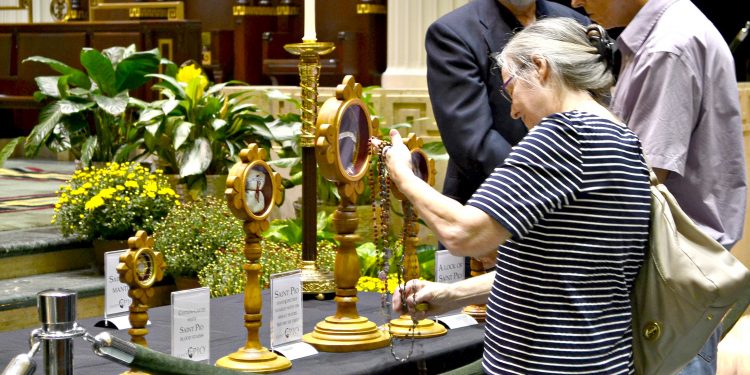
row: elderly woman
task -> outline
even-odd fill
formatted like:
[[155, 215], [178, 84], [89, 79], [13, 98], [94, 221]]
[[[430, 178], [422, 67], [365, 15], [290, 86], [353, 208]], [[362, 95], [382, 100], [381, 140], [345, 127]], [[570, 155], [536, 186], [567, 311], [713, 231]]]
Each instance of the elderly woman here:
[[412, 203], [425, 222], [454, 255], [478, 257], [496, 256], [496, 272], [450, 285], [414, 280], [393, 297], [394, 310], [400, 310], [403, 297], [411, 313], [422, 319], [424, 312], [415, 312], [415, 303], [429, 303], [427, 314], [437, 314], [472, 303], [488, 303], [482, 369], [488, 373], [633, 373], [630, 291], [643, 260], [648, 237], [650, 205], [648, 169], [643, 158], [638, 138], [605, 107], [600, 99], [606, 96], [613, 82], [600, 38], [590, 36], [585, 28], [571, 19], [544, 19], [518, 32], [495, 59], [501, 68], [504, 92], [512, 104], [510, 112], [531, 130], [464, 206], [438, 193], [411, 172], [409, 154], [397, 132], [391, 130], [392, 146], [384, 152], [391, 179]]

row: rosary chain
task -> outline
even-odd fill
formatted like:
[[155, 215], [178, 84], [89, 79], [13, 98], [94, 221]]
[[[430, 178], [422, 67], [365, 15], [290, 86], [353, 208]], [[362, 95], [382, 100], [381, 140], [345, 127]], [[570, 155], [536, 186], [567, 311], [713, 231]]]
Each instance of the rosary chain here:
[[[383, 151], [390, 146], [389, 142], [381, 141], [377, 147], [370, 141], [370, 146], [373, 157], [376, 158], [376, 167], [370, 170], [370, 186], [374, 218], [373, 223], [373, 240], [379, 255], [378, 259], [380, 270], [378, 275], [383, 284], [383, 291], [381, 295], [381, 307], [391, 339], [390, 344], [390, 350], [393, 357], [400, 362], [406, 362], [413, 353], [415, 341], [415, 330], [419, 321], [414, 320], [409, 330], [411, 341], [410, 349], [405, 357], [400, 357], [395, 351], [394, 340], [391, 329], [391, 320], [390, 295], [388, 285], [388, 276], [390, 269], [390, 260], [393, 254], [392, 244], [389, 237], [390, 223], [390, 181], [385, 163]], [[405, 248], [413, 215], [410, 203], [406, 205], [403, 230], [401, 258], [398, 267], [397, 280], [402, 296], [402, 311], [406, 306], [404, 276]], [[381, 212], [377, 216], [378, 208]]]

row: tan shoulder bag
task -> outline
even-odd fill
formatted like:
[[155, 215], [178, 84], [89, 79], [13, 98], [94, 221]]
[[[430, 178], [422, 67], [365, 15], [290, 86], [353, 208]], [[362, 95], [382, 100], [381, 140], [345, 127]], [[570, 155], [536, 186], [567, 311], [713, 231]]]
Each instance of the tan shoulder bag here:
[[747, 307], [750, 290], [750, 274], [745, 266], [720, 244], [700, 230], [682, 210], [673, 196], [651, 171], [651, 190], [652, 200], [649, 249], [631, 295], [633, 312], [633, 346], [636, 371], [640, 374], [672, 374], [678, 372], [695, 356], [725, 316], [724, 327], [728, 330]]

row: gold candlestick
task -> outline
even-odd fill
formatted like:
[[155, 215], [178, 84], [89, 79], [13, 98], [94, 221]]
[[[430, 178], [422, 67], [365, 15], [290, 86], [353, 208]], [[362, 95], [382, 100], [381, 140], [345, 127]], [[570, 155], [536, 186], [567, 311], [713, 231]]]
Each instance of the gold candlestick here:
[[[419, 263], [416, 251], [419, 230], [416, 213], [404, 196], [394, 184], [392, 188], [392, 193], [395, 198], [401, 200], [404, 216], [403, 229], [404, 283], [420, 277]], [[416, 322], [408, 315], [404, 315], [390, 321], [389, 331], [393, 336], [401, 338], [428, 338], [441, 336], [447, 333], [447, 329], [443, 326], [430, 319], [423, 319]], [[430, 185], [434, 185], [436, 172], [434, 160], [428, 157], [421, 149], [423, 141], [412, 132], [404, 139], [404, 143], [411, 152], [412, 168], [415, 174]]]
[[300, 56], [299, 70], [302, 102], [302, 132], [300, 142], [302, 149], [303, 178], [302, 185], [302, 213], [303, 231], [302, 256], [303, 264], [301, 277], [303, 286], [303, 293], [307, 295], [314, 295], [319, 299], [323, 299], [324, 294], [333, 293], [335, 286], [331, 272], [323, 272], [316, 267], [317, 252], [316, 244], [317, 212], [317, 172], [315, 154], [315, 138], [318, 107], [317, 103], [318, 91], [318, 82], [320, 74], [320, 56], [331, 52], [335, 49], [334, 43], [306, 41], [302, 43], [288, 44], [284, 47], [288, 52]]
[[233, 214], [244, 222], [243, 227], [245, 234], [244, 254], [248, 262], [242, 266], [248, 276], [244, 294], [244, 324], [247, 330], [247, 339], [245, 345], [234, 352], [221, 358], [216, 362], [217, 366], [240, 371], [264, 373], [276, 372], [290, 368], [292, 364], [288, 359], [270, 351], [260, 343], [259, 330], [262, 323], [261, 309], [262, 305], [261, 291], [259, 279], [261, 270], [260, 259], [263, 253], [259, 242], [262, 240], [261, 233], [269, 227], [268, 217], [274, 204], [279, 205], [282, 200], [283, 189], [280, 175], [272, 170], [265, 161], [266, 151], [255, 144], [251, 144], [240, 152], [240, 161], [231, 168], [227, 181], [225, 193], [230, 210]]
[[[128, 331], [131, 337], [131, 342], [148, 347], [145, 337], [148, 333], [146, 326], [148, 319], [148, 301], [154, 294], [153, 286], [155, 282], [160, 281], [163, 277], [166, 266], [162, 253], [153, 251], [154, 239], [141, 230], [128, 240], [129, 250], [118, 258], [120, 262], [116, 268], [121, 282], [129, 286], [128, 296], [133, 300], [129, 308], [130, 313], [129, 320], [131, 327]], [[141, 371], [132, 369], [123, 373], [128, 375], [147, 374]]]

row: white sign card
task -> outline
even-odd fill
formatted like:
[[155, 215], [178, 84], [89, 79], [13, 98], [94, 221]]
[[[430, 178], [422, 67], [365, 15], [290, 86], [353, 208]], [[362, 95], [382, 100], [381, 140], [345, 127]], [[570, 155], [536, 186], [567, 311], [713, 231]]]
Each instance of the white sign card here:
[[171, 293], [172, 324], [171, 345], [171, 355], [180, 358], [196, 361], [209, 361], [210, 349], [210, 291], [208, 287], [204, 287]]
[[435, 281], [443, 283], [452, 283], [466, 279], [465, 278], [465, 259], [466, 258], [452, 255], [448, 250], [440, 250], [435, 252]]
[[271, 348], [291, 360], [317, 354], [317, 350], [312, 346], [301, 341], [303, 332], [302, 287], [300, 270], [270, 275], [272, 313], [270, 330], [271, 334]]
[[301, 340], [302, 336], [302, 298], [301, 271], [297, 270], [288, 272], [271, 275], [270, 281], [272, 300], [271, 347], [274, 347]]
[[472, 317], [466, 314], [460, 313], [458, 314], [441, 316], [436, 318], [437, 321], [449, 329], [454, 329], [478, 324], [478, 322]]
[[132, 300], [128, 295], [129, 287], [127, 284], [121, 282], [116, 269], [120, 262], [119, 257], [129, 250], [125, 249], [123, 250], [111, 251], [104, 254], [105, 286], [105, 293], [104, 300], [105, 304], [104, 313], [104, 320], [94, 324], [98, 327], [112, 328], [120, 330], [131, 328], [128, 313]]

